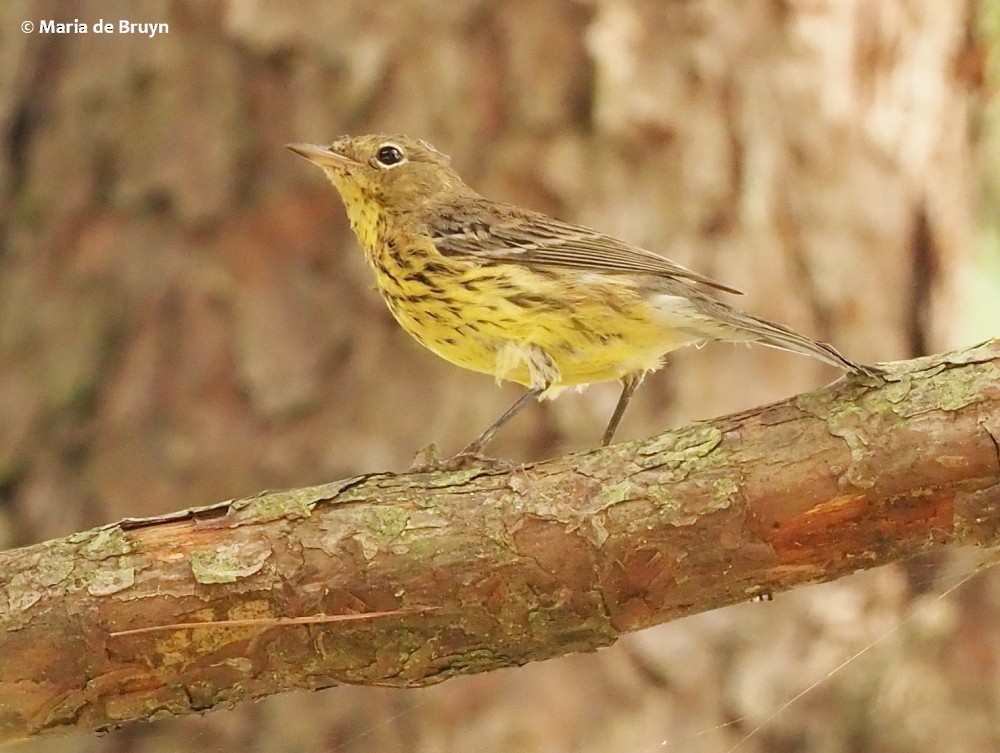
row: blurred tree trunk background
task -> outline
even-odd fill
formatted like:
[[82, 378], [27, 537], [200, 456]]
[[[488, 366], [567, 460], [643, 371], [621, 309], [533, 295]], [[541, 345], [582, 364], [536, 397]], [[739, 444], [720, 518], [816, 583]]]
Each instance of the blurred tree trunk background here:
[[[282, 148], [289, 141], [328, 141], [345, 132], [402, 132], [428, 139], [484, 194], [578, 221], [645, 246], [748, 292], [739, 305], [835, 344], [857, 361], [892, 360], [963, 343], [984, 181], [997, 181], [995, 131], [984, 115], [1000, 13], [974, 0], [716, 0], [390, 1], [74, 2], [5, 2], [0, 13], [0, 546], [15, 546], [107, 522], [373, 470], [406, 468], [416, 449], [432, 440], [452, 452], [487, 424], [519, 393], [435, 359], [400, 332], [378, 297], [334, 191], [317, 172]], [[893, 627], [902, 625], [857, 661], [769, 721], [740, 751], [991, 751], [1000, 748], [998, 579], [986, 576], [940, 600], [939, 575], [969, 567], [959, 561], [916, 563], [646, 631], [598, 655], [573, 657], [413, 692], [346, 688], [267, 701], [203, 719], [167, 721], [98, 738], [36, 742], [21, 750], [128, 751], [582, 751], [725, 751], [784, 702]], [[623, 426], [622, 439], [785, 396], [836, 376], [810, 360], [762, 349], [713, 346], [671, 356], [668, 367], [647, 381]], [[492, 452], [517, 459], [540, 458], [595, 444], [617, 397], [617, 386], [602, 386], [527, 410], [501, 434]], [[22, 20], [168, 22], [168, 35], [23, 34]]]

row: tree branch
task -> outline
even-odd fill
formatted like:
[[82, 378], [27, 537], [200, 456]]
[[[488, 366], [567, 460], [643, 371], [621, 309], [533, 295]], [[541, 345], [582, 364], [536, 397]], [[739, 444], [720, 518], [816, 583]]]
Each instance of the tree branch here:
[[46, 732], [109, 728], [129, 721], [206, 710], [295, 688], [320, 688], [346, 683], [409, 687], [609, 645], [625, 632], [955, 544], [996, 545], [1000, 504], [1000, 341], [954, 353], [897, 364], [884, 383], [849, 378], [777, 404], [666, 432], [653, 438], [522, 467], [403, 474], [375, 473], [311, 488], [273, 493], [150, 519], [134, 520], [0, 554], [0, 741]]

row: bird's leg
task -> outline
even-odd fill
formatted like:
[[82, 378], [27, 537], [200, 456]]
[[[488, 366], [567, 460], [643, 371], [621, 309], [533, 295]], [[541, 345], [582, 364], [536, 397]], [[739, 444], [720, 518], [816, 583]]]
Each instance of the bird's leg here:
[[533, 399], [537, 398], [544, 391], [545, 387], [533, 387], [523, 395], [492, 424], [460, 452], [458, 456], [477, 455], [492, 438], [498, 430], [512, 418]]
[[644, 374], [640, 372], [637, 374], [630, 374], [622, 377], [623, 389], [613, 414], [602, 438], [601, 446], [606, 446], [610, 444], [619, 425], [632, 396], [643, 379]]

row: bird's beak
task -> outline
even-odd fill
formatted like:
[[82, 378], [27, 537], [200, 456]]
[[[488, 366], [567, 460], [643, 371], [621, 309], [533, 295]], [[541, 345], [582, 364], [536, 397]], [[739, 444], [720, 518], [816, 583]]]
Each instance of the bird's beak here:
[[317, 165], [321, 167], [326, 167], [343, 168], [354, 163], [354, 161], [347, 157], [334, 151], [330, 148], [317, 145], [300, 143], [286, 144], [287, 148]]

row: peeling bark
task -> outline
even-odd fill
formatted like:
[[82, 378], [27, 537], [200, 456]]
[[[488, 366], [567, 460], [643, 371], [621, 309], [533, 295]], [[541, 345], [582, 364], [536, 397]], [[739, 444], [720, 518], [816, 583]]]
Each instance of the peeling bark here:
[[607, 646], [622, 634], [680, 617], [953, 545], [996, 545], [1000, 499], [1000, 341], [953, 353], [894, 364], [884, 382], [851, 377], [773, 405], [672, 430], [656, 437], [512, 469], [502, 465], [447, 472], [375, 473], [311, 488], [272, 493], [149, 519], [137, 519], [0, 554], [0, 742], [55, 731], [106, 729], [131, 721], [206, 710], [295, 688], [321, 688], [343, 683], [417, 687], [449, 678]]

